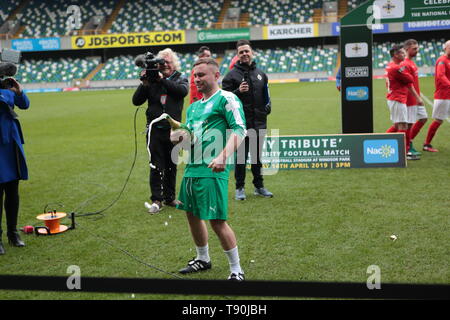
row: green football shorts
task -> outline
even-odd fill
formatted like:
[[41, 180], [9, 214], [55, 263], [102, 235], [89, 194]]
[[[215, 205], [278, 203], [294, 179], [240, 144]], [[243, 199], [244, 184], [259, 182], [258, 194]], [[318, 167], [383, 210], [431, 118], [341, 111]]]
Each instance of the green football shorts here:
[[228, 180], [216, 178], [183, 177], [181, 184], [178, 200], [182, 203], [176, 206], [178, 209], [193, 213], [197, 217], [203, 220], [211, 220], [215, 219], [222, 220], [227, 220], [228, 216]]

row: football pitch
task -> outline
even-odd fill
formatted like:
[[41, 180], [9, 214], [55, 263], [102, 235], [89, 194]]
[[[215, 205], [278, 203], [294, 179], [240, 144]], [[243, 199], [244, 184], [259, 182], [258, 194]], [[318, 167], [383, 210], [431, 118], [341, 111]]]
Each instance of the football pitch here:
[[[265, 178], [265, 185], [275, 196], [271, 199], [253, 197], [252, 175], [248, 170], [246, 184], [247, 200], [240, 202], [234, 201], [234, 177], [229, 178], [229, 222], [237, 236], [241, 262], [247, 280], [348, 282], [367, 283], [367, 267], [377, 265], [381, 272], [381, 283], [409, 283], [450, 284], [450, 252], [449, 241], [450, 219], [450, 123], [444, 121], [432, 143], [440, 152], [422, 154], [421, 160], [408, 162], [408, 168], [308, 170], [286, 170]], [[118, 196], [129, 174], [135, 152], [134, 117], [136, 108], [130, 103], [134, 90], [102, 91], [29, 94], [31, 105], [29, 111], [18, 110], [25, 138], [25, 147], [30, 179], [20, 183], [21, 203], [18, 226], [43, 225], [36, 218], [46, 207], [60, 211], [86, 213], [100, 210], [110, 205]], [[113, 206], [99, 215], [77, 218], [77, 229], [53, 236], [22, 235], [26, 248], [13, 248], [4, 240], [6, 255], [0, 257], [0, 275], [68, 276], [68, 266], [79, 266], [82, 277], [106, 277], [174, 279], [174, 274], [195, 256], [195, 247], [191, 238], [184, 212], [166, 207], [158, 214], [149, 216], [143, 202], [149, 201], [148, 156], [145, 146], [145, 103], [137, 113], [137, 160], [123, 194]], [[341, 134], [340, 98], [333, 82], [280, 84], [271, 84], [272, 112], [268, 119], [269, 129], [279, 129], [280, 135]], [[71, 292], [17, 291], [0, 291], [0, 299], [222, 299], [220, 296], [142, 295]], [[229, 273], [228, 262], [213, 231], [209, 227], [212, 270], [185, 278], [225, 280]], [[391, 125], [385, 98], [386, 87], [383, 80], [375, 80], [374, 85], [374, 131], [382, 133]], [[434, 87], [433, 78], [421, 78], [421, 90], [432, 101]], [[431, 118], [415, 140], [416, 149], [421, 149]], [[179, 166], [177, 182], [179, 186], [184, 168]], [[396, 235], [399, 239], [392, 241], [390, 235]], [[61, 222], [70, 225], [69, 218]], [[431, 117], [431, 106], [426, 107]]]

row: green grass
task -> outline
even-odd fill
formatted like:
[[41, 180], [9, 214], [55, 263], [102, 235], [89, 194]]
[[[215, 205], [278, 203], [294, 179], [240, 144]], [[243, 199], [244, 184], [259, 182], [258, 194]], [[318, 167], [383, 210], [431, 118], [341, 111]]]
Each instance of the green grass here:
[[[247, 176], [247, 201], [234, 202], [234, 179], [229, 179], [229, 222], [237, 235], [242, 265], [248, 280], [335, 281], [366, 283], [367, 267], [374, 264], [380, 266], [382, 283], [450, 283], [449, 255], [450, 201], [450, 123], [444, 122], [432, 143], [441, 152], [423, 154], [421, 161], [409, 162], [408, 168], [280, 171], [277, 175], [265, 177], [265, 186], [276, 195], [272, 200], [252, 197], [251, 172]], [[31, 180], [21, 182], [20, 226], [37, 223], [36, 217], [48, 203], [63, 203], [64, 207], [52, 206], [68, 213], [94, 196], [79, 212], [97, 211], [109, 204], [119, 193], [128, 174], [133, 158], [134, 144], [132, 90], [30, 94], [31, 109], [19, 112], [26, 142], [25, 147]], [[138, 112], [138, 160], [122, 198], [102, 216], [78, 218], [78, 229], [51, 237], [22, 236], [28, 246], [16, 249], [5, 244], [7, 254], [0, 257], [0, 274], [67, 276], [66, 269], [71, 265], [80, 266], [82, 276], [99, 277], [138, 277], [169, 279], [173, 276], [154, 270], [128, 257], [117, 248], [124, 249], [149, 264], [174, 273], [196, 254], [183, 212], [167, 207], [158, 215], [148, 215], [143, 204], [149, 197], [147, 153], [145, 149], [144, 124], [144, 109]], [[269, 119], [269, 127], [280, 130], [280, 135], [333, 134], [342, 132], [339, 96], [332, 82], [271, 85], [273, 111]], [[0, 299], [132, 299], [130, 294], [107, 294], [0, 291]], [[210, 246], [213, 268], [208, 272], [187, 277], [191, 279], [225, 279], [228, 275], [228, 264], [217, 239], [210, 228]], [[390, 125], [383, 81], [375, 81], [374, 124], [376, 132], [384, 132]], [[136, 299], [221, 299], [213, 296], [136, 295]], [[422, 91], [431, 99], [433, 91], [433, 78], [421, 79]], [[419, 147], [423, 143], [430, 120], [414, 142]], [[391, 233], [399, 236], [395, 243], [389, 239]], [[179, 186], [183, 170], [180, 166], [177, 182]]]

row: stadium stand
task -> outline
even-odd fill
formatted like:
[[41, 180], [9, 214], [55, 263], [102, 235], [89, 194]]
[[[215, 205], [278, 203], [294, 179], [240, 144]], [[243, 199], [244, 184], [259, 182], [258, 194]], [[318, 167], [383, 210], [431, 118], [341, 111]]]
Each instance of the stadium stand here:
[[348, 9], [349, 11], [354, 9], [363, 3], [367, 1], [368, 0], [349, 0], [347, 1]]
[[[267, 73], [303, 72], [325, 71], [331, 75], [335, 67], [338, 52], [337, 48], [326, 48], [322, 49], [317, 47], [289, 47], [285, 49], [278, 48], [274, 49], [255, 49], [255, 61], [262, 70]], [[221, 73], [224, 74], [228, 69], [230, 63], [235, 53], [231, 52], [226, 54], [221, 65]]]
[[35, 37], [45, 37], [62, 35], [66, 35], [69, 31], [66, 23], [68, 19], [67, 14], [67, 8], [71, 5], [78, 5], [81, 12], [81, 22], [83, 26], [87, 22], [94, 16], [107, 16], [111, 14], [117, 0], [88, 0], [84, 1], [78, 0], [67, 0], [53, 1], [31, 0], [28, 4], [22, 11], [22, 15], [19, 20], [21, 24], [25, 27], [20, 36], [24, 38]]
[[[297, 47], [265, 49], [255, 49], [255, 61], [262, 70], [268, 74], [281, 73], [325, 72], [330, 76], [334, 74], [338, 58], [338, 49], [334, 47], [323, 48], [319, 47]], [[17, 79], [23, 83], [56, 82], [63, 82], [84, 78], [100, 64], [100, 58], [59, 58], [61, 59], [37, 60], [25, 60], [17, 75]], [[103, 68], [93, 76], [92, 81], [105, 80], [121, 80], [138, 79], [141, 69], [134, 64], [134, 56], [128, 55], [122, 55], [107, 60]], [[433, 67], [437, 58], [441, 55], [444, 39], [432, 40], [418, 41], [421, 49], [416, 59], [416, 64], [420, 67]], [[373, 60], [373, 68], [383, 70], [390, 60], [389, 49], [395, 43], [387, 42], [374, 43]], [[182, 67], [181, 71], [184, 75], [189, 76], [196, 58], [194, 53], [179, 54]], [[235, 54], [234, 50], [230, 50], [217, 60], [221, 60], [220, 67], [221, 74], [226, 74], [231, 60]], [[217, 59], [218, 55], [214, 53], [213, 57]]]
[[82, 58], [59, 58], [61, 59], [29, 60], [24, 60], [21, 67], [16, 75], [16, 79], [23, 84], [46, 82], [69, 82], [75, 79], [82, 79], [100, 63], [100, 58], [80, 59]]
[[113, 33], [158, 31], [165, 30], [196, 29], [209, 28], [216, 22], [223, 4], [223, 0], [216, 1], [202, 0], [183, 0], [179, 1], [163, 0], [152, 0], [148, 1], [140, 0], [126, 3], [121, 9], [109, 32]]
[[[420, 51], [416, 57], [415, 61], [418, 67], [430, 67], [434, 66], [437, 59], [441, 54], [443, 45], [445, 41], [443, 38], [438, 40], [419, 41]], [[384, 68], [388, 64], [391, 59], [389, 53], [390, 48], [397, 43], [387, 42], [381, 43], [374, 43], [373, 50], [373, 68]]]
[[128, 55], [126, 56], [121, 56], [109, 59], [105, 64], [105, 65], [92, 79], [93, 81], [102, 80], [113, 80], [134, 79], [138, 78], [141, 69], [139, 67], [135, 66], [133, 61], [134, 59], [132, 56]]
[[[138, 79], [141, 69], [134, 64], [135, 57], [128, 55], [124, 55], [109, 59], [108, 60], [105, 65], [91, 80], [95, 81], [104, 80], [115, 80]], [[195, 62], [197, 58], [196, 54], [190, 53], [184, 54], [178, 54], [179, 58], [180, 58], [181, 68], [180, 72], [186, 76], [189, 76]], [[217, 56], [213, 54], [213, 58], [217, 58]]]
[[21, 0], [10, 0], [8, 1], [0, 1], [0, 25], [2, 25], [7, 19], [12, 11], [19, 5], [20, 1]]
[[249, 25], [255, 26], [285, 24], [296, 23], [313, 22], [312, 18], [315, 8], [321, 8], [323, 4], [323, 0], [301, 0], [297, 1], [281, 0], [262, 0], [257, 2], [249, 0], [232, 0], [230, 6], [231, 7], [240, 7], [243, 13], [249, 13], [250, 18]]

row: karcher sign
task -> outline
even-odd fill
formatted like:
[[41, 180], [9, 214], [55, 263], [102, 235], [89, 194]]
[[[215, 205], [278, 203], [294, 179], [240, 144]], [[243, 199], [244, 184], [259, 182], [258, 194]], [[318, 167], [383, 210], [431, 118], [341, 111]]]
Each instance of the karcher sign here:
[[118, 34], [93, 35], [83, 36], [73, 36], [71, 40], [73, 49], [84, 49], [103, 48], [126, 47], [146, 46], [155, 45], [184, 44], [185, 42], [185, 31], [166, 31], [164, 32], [152, 32], [140, 33]]
[[267, 26], [263, 27], [263, 39], [279, 39], [302, 38], [306, 38], [315, 37], [319, 35], [318, 28], [318, 24], [314, 23], [310, 24], [285, 25], [271, 26]]

